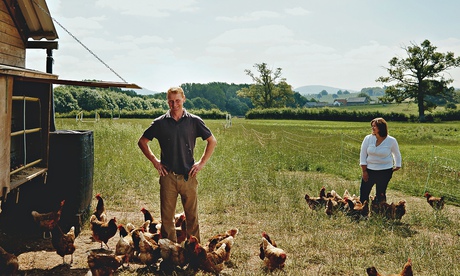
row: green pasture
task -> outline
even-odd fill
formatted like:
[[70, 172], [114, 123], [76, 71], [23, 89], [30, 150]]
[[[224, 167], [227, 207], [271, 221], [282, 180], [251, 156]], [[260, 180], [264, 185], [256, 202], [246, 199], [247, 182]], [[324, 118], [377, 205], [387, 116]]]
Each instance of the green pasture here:
[[[390, 113], [390, 112], [407, 114], [414, 115], [418, 115], [418, 108], [417, 103], [411, 102], [402, 102], [404, 103], [378, 104], [360, 105], [352, 106], [348, 106], [334, 107], [334, 108], [350, 110], [363, 111], [363, 112], [368, 111], [383, 112]], [[425, 111], [425, 115], [432, 113], [445, 112], [447, 109], [443, 106], [437, 106], [434, 110], [430, 111]]]
[[[394, 175], [389, 188], [389, 201], [406, 200], [408, 212], [399, 223], [373, 218], [366, 221], [354, 222], [341, 214], [329, 219], [322, 211], [310, 211], [304, 200], [304, 194], [316, 195], [323, 185], [327, 191], [335, 190], [341, 195], [345, 190], [358, 195], [360, 178], [359, 149], [363, 137], [371, 132], [370, 123], [317, 121], [290, 121], [233, 119], [231, 127], [225, 127], [225, 120], [205, 120], [219, 141], [215, 153], [199, 176], [199, 202], [202, 239], [234, 227], [240, 229], [232, 255], [232, 265], [224, 270], [224, 275], [265, 275], [258, 253], [262, 230], [268, 232], [289, 255], [283, 272], [274, 271], [273, 275], [366, 275], [365, 268], [373, 265], [383, 274], [398, 273], [409, 256], [414, 264], [414, 275], [460, 275], [459, 211], [456, 205], [460, 203], [460, 124], [456, 122], [426, 124], [389, 122], [389, 134], [398, 139], [403, 159], [403, 168]], [[93, 130], [95, 151], [94, 193], [101, 193], [106, 200], [107, 212], [138, 212], [143, 207], [153, 210], [154, 215], [159, 216], [159, 197], [158, 174], [137, 147], [137, 140], [152, 119], [127, 119], [78, 122], [73, 119], [57, 119], [56, 129]], [[450, 203], [440, 212], [434, 212], [422, 196], [426, 189], [437, 195], [445, 195]], [[195, 154], [198, 159], [202, 153], [205, 143], [198, 140]], [[151, 145], [153, 151], [159, 155], [158, 143], [154, 141]], [[119, 275], [146, 275], [149, 273], [131, 273], [124, 271]]]

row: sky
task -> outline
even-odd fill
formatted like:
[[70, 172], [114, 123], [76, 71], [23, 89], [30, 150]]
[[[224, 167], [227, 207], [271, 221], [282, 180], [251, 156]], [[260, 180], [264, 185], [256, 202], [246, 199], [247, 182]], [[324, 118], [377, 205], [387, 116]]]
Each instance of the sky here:
[[[169, 87], [189, 83], [225, 82], [239, 84], [254, 82], [245, 72], [246, 68], [257, 74], [254, 64], [266, 63], [271, 70], [282, 69], [282, 76], [294, 89], [305, 85], [321, 85], [359, 91], [366, 87], [383, 87], [381, 83], [374, 81], [379, 77], [388, 75], [385, 68], [392, 57], [406, 58], [404, 48], [415, 44], [420, 45], [426, 38], [442, 53], [453, 52], [457, 58], [460, 54], [460, 15], [460, 0], [431, 1], [425, 0], [387, 0], [383, 1], [363, 0], [234, 0], [230, 1], [212, 0], [185, 0], [177, 1], [143, 0], [130, 1], [122, 0], [46, 0], [58, 34], [59, 49], [53, 51], [53, 72], [62, 79], [79, 80], [97, 80], [134, 83], [147, 90], [138, 90], [137, 93], [165, 92]], [[29, 49], [27, 53], [26, 68], [46, 71], [46, 50]], [[460, 69], [448, 70], [446, 77], [454, 79], [454, 87], [460, 87]]]

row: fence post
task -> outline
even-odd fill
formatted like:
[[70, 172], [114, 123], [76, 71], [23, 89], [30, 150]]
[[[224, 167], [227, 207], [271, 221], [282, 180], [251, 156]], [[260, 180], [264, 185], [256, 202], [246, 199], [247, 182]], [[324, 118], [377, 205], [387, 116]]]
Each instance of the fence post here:
[[341, 140], [340, 155], [340, 165], [341, 169], [343, 165], [343, 146], [344, 148], [343, 144], [344, 146], [343, 135], [343, 131], [341, 134]]
[[429, 166], [427, 178], [424, 191], [425, 193], [427, 190], [428, 185], [432, 170], [434, 159], [434, 144], [432, 147], [431, 159], [430, 166]]

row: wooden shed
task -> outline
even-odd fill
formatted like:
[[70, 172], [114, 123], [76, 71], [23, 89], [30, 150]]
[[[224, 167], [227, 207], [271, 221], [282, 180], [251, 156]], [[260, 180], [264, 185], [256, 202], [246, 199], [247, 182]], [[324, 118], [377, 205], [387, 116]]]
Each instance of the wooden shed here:
[[[58, 35], [45, 0], [0, 0], [0, 200], [0, 219], [2, 215], [2, 206], [20, 203], [22, 194], [29, 194], [35, 203], [39, 201], [48, 202], [55, 199], [42, 198], [35, 192], [44, 190], [42, 185], [46, 184], [50, 160], [50, 137], [54, 131], [53, 84], [104, 87], [141, 88], [134, 84], [111, 82], [91, 82], [59, 79], [52, 71], [53, 57], [53, 51], [58, 49]], [[27, 49], [44, 49], [44, 60], [47, 72], [38, 71], [25, 68], [27, 53]], [[26, 205], [30, 208], [35, 207], [31, 201], [27, 201]]]

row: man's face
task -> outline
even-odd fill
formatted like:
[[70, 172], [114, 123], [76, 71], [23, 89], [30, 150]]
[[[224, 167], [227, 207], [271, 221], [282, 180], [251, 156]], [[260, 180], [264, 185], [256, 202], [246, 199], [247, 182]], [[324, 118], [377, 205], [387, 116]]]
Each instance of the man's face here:
[[183, 96], [179, 93], [175, 94], [172, 94], [168, 95], [168, 99], [167, 100], [169, 107], [171, 111], [178, 111], [182, 110], [184, 102], [185, 102], [185, 97], [181, 97]]

